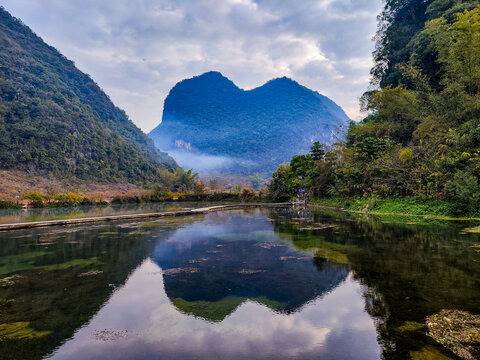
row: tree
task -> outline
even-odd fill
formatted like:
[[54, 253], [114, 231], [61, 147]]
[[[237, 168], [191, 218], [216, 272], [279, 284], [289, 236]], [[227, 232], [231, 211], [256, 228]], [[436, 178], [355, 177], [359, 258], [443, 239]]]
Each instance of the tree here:
[[271, 196], [274, 200], [289, 199], [295, 195], [298, 189], [299, 181], [298, 177], [296, 177], [289, 164], [281, 164], [277, 170], [273, 173], [271, 181], [269, 187], [269, 191]]
[[319, 144], [321, 143], [319, 141], [315, 141], [312, 146], [310, 150], [310, 153], [312, 157], [315, 162], [323, 160], [324, 156], [325, 156], [325, 152], [323, 144]]

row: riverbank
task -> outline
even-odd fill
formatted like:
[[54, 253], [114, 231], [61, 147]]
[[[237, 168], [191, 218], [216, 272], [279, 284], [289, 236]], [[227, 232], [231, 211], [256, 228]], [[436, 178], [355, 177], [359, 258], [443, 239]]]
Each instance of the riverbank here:
[[425, 217], [441, 220], [480, 221], [480, 217], [476, 216], [468, 217], [465, 216], [461, 217], [452, 215], [452, 206], [449, 202], [442, 200], [423, 200], [416, 198], [396, 198], [392, 199], [378, 198], [362, 198], [329, 198], [313, 199], [308, 205], [335, 209], [355, 213], [362, 213], [376, 215], [396, 216]]
[[275, 208], [292, 206], [295, 204], [289, 203], [251, 203], [247, 204], [239, 204], [212, 206], [194, 209], [188, 209], [176, 211], [171, 211], [152, 213], [119, 215], [105, 216], [85, 218], [65, 219], [42, 221], [5, 224], [0, 224], [0, 231], [4, 231], [20, 229], [35, 228], [53, 226], [77, 225], [79, 224], [105, 222], [128, 220], [136, 220], [152, 218], [169, 217], [205, 214], [218, 211], [233, 210], [251, 208]]
[[144, 189], [124, 194], [120, 194], [113, 197], [106, 197], [107, 194], [96, 193], [92, 194], [88, 193], [78, 193], [74, 192], [45, 194], [33, 192], [30, 192], [14, 198], [0, 195], [0, 209], [43, 208], [75, 207], [84, 206], [103, 206], [127, 204], [139, 204], [161, 202], [255, 202], [269, 202], [273, 199], [269, 198], [268, 193], [265, 189], [259, 190], [237, 187], [233, 190], [216, 190], [206, 189], [202, 186], [197, 186], [194, 191], [182, 192], [159, 191], [154, 189]]

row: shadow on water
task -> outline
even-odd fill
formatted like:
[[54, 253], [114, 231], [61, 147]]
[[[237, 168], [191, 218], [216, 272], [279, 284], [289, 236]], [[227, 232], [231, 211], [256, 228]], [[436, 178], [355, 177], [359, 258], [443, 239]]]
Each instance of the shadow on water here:
[[446, 307], [480, 313], [480, 266], [479, 235], [460, 234], [465, 224], [423, 221], [412, 224], [399, 223], [395, 218], [366, 217], [331, 211], [308, 209], [257, 209], [213, 213], [205, 216], [10, 232], [0, 234], [0, 354], [7, 359], [39, 359], [49, 355], [58, 359], [118, 358], [148, 359], [162, 354], [171, 359], [207, 358], [273, 358], [430, 359], [455, 358], [425, 335], [424, 320], [428, 316]]

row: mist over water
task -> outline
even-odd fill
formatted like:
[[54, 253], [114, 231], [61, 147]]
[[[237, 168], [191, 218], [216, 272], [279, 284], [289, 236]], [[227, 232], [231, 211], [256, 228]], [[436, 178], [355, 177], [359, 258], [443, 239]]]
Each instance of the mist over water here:
[[250, 160], [224, 156], [218, 156], [195, 151], [181, 150], [178, 149], [174, 150], [167, 150], [166, 152], [174, 158], [180, 166], [185, 169], [189, 169], [193, 168], [195, 172], [198, 172], [202, 174], [206, 174], [216, 172], [228, 172], [233, 171], [238, 172], [239, 169], [243, 169], [246, 171], [250, 171], [257, 169], [261, 169], [259, 164]]
[[236, 160], [230, 157], [210, 155], [200, 153], [196, 153], [180, 150], [169, 150], [168, 152], [171, 156], [175, 158], [178, 164], [186, 169], [194, 168], [193, 169], [198, 172], [209, 172], [217, 170], [231, 166]]

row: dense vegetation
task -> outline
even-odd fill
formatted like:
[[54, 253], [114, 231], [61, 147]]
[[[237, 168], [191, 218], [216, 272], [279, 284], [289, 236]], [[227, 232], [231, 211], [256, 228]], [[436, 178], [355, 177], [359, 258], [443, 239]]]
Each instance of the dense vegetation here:
[[362, 122], [350, 124], [345, 142], [330, 147], [318, 158], [314, 159], [314, 149], [311, 154], [294, 157], [290, 165], [282, 165], [273, 176], [270, 190], [277, 198], [294, 196], [302, 184], [308, 189], [310, 194], [317, 197], [414, 198], [420, 201], [434, 201], [447, 204], [446, 211], [453, 214], [473, 214], [479, 211], [480, 189], [480, 9], [478, 1], [448, 1], [388, 0], [381, 18], [375, 55], [376, 64], [372, 71], [374, 83], [378, 83], [380, 87], [363, 95], [361, 105], [369, 114]]
[[109, 98], [90, 77], [77, 69], [74, 64], [52, 47], [46, 44], [19, 20], [14, 18], [0, 6], [0, 169], [19, 169], [52, 174], [56, 177], [106, 181], [112, 182], [122, 180], [133, 182], [157, 181], [161, 169], [173, 170], [177, 165], [173, 159], [155, 148], [152, 141], [130, 121], [126, 114], [112, 103]]
[[[173, 155], [180, 161], [181, 157], [198, 154], [220, 156], [221, 159], [210, 158], [211, 162], [224, 160], [222, 170], [243, 174], [266, 173], [270, 174], [280, 163], [287, 160], [295, 154], [307, 151], [312, 143], [312, 139], [327, 143], [336, 142], [339, 128], [348, 126], [348, 119], [342, 109], [329, 99], [286, 78], [275, 79], [256, 89], [245, 91], [217, 72], [210, 72], [178, 83], [170, 92], [165, 101], [162, 123], [149, 134], [159, 148], [174, 154], [182, 153], [187, 155]], [[194, 164], [197, 170], [200, 164]]]

